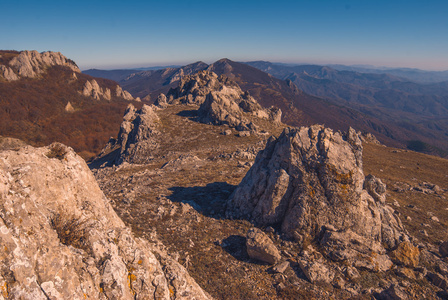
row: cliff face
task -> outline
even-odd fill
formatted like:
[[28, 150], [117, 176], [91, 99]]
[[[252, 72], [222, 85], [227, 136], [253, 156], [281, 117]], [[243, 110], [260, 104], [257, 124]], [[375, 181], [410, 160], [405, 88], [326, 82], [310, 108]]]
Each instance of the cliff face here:
[[7, 80], [16, 80], [20, 77], [24, 77], [33, 78], [44, 72], [48, 67], [55, 66], [65, 66], [71, 69], [72, 71], [80, 73], [78, 66], [71, 60], [67, 58], [59, 52], [53, 52], [49, 51], [40, 53], [34, 50], [35, 51], [23, 51], [9, 61], [9, 66], [3, 66], [4, 71], [0, 73]]
[[74, 153], [72, 149], [56, 143], [44, 148], [23, 147], [15, 151], [0, 151], [0, 246], [2, 250], [0, 254], [0, 284], [3, 297], [14, 299], [170, 299], [208, 299], [209, 297], [190, 277], [184, 268], [169, 258], [166, 253], [145, 241], [135, 237], [115, 213], [83, 159]]

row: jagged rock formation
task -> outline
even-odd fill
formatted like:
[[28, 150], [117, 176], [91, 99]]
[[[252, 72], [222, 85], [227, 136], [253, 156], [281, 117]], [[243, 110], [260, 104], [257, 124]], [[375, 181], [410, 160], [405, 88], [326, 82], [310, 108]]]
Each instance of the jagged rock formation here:
[[208, 299], [209, 297], [195, 282], [181, 265], [169, 258], [167, 254], [144, 240], [136, 238], [115, 213], [83, 159], [75, 154], [71, 148], [56, 143], [44, 148], [23, 147], [17, 151], [0, 151], [0, 282], [2, 297], [10, 299]]
[[177, 88], [170, 90], [166, 96], [167, 100], [161, 95], [158, 100], [156, 105], [161, 108], [165, 106], [165, 101], [169, 104], [174, 104], [179, 103], [200, 105], [198, 112], [200, 122], [217, 125], [221, 125], [225, 124], [240, 131], [256, 131], [255, 127], [248, 119], [244, 117], [245, 113], [264, 119], [271, 120], [275, 122], [281, 122], [281, 110], [274, 107], [267, 109], [262, 108], [254, 98], [247, 93], [243, 92], [237, 84], [225, 76], [219, 76], [212, 72], [208, 71], [199, 71], [198, 73], [182, 77]]
[[[87, 97], [92, 97], [96, 100], [100, 100], [102, 98], [109, 101], [111, 100], [111, 90], [108, 88], [101, 88], [95, 79], [87, 80], [82, 91], [80, 93]], [[115, 91], [115, 96], [122, 98], [129, 101], [142, 101], [138, 98], [134, 99], [130, 93], [124, 90], [117, 84]]]
[[4, 65], [0, 65], [0, 78], [4, 78], [7, 81], [14, 81], [19, 79], [19, 76], [16, 74], [14, 72], [11, 68]]
[[106, 100], [111, 100], [111, 93], [110, 89], [106, 88], [103, 90], [98, 84], [96, 80], [92, 79], [91, 81], [87, 80], [81, 93], [83, 95], [87, 97], [92, 97], [96, 100], [100, 100], [100, 96]]
[[132, 101], [133, 100], [140, 101], [140, 99], [134, 99], [130, 93], [124, 90], [118, 85], [117, 84], [115, 93], [117, 97], [120, 97], [125, 99], [126, 100]]
[[308, 127], [286, 129], [277, 140], [272, 138], [267, 144], [265, 149], [259, 153], [254, 164], [228, 201], [228, 215], [235, 217], [247, 217], [259, 225], [263, 226], [280, 224], [282, 233], [300, 243], [317, 242], [326, 250], [327, 256], [335, 261], [349, 260], [358, 266], [373, 270], [384, 270], [391, 266], [390, 260], [385, 254], [385, 250], [397, 247], [407, 236], [398, 218], [393, 214], [393, 210], [384, 203], [385, 195], [385, 187], [380, 180], [371, 176], [365, 177], [362, 168], [362, 143], [355, 131], [351, 128], [346, 135], [318, 125]]
[[194, 74], [183, 76], [180, 80], [178, 86], [167, 93], [167, 98], [169, 103], [180, 103], [201, 105], [205, 100], [206, 96], [211, 92], [220, 90], [224, 85], [232, 85], [234, 86], [237, 85], [228, 80], [226, 76], [219, 77], [215, 73], [206, 71], [200, 71]]
[[113, 157], [109, 162], [117, 165], [124, 162], [135, 163], [142, 163], [151, 160], [152, 156], [151, 152], [159, 147], [157, 140], [159, 138], [160, 134], [158, 127], [159, 118], [152, 108], [151, 106], [145, 105], [138, 111], [132, 104], [129, 104], [125, 112], [118, 136], [118, 138], [110, 140], [103, 151], [103, 153], [113, 151]]
[[[167, 83], [170, 84], [177, 81], [181, 80], [184, 76], [190, 75], [197, 72], [198, 70], [202, 70], [207, 68], [208, 66], [206, 63], [199, 61], [198, 62], [188, 65], [178, 69], [174, 74], [170, 75], [167, 79]], [[165, 72], [169, 74], [170, 73], [175, 69], [169, 68], [165, 71]]]
[[68, 59], [59, 52], [53, 52], [49, 51], [40, 53], [34, 50], [35, 51], [23, 51], [9, 61], [9, 67], [7, 66], [0, 68], [0, 73], [7, 81], [16, 80], [20, 77], [26, 77], [33, 78], [44, 72], [49, 67], [58, 65], [61, 66], [65, 66], [71, 69], [75, 72], [81, 72], [77, 66], [72, 60]]

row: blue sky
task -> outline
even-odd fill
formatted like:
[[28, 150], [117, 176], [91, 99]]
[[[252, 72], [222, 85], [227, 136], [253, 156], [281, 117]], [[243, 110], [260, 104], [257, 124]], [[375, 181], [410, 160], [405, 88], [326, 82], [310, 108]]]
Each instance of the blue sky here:
[[417, 67], [423, 69], [448, 70], [448, 1], [444, 0], [388, 0], [355, 0], [257, 1], [247, 0], [205, 1], [199, 0], [173, 1], [82, 1], [38, 1], [0, 0], [0, 49], [59, 51], [76, 62], [82, 68], [110, 68], [192, 63], [199, 60], [210, 63], [224, 57], [238, 61], [262, 60], [296, 63], [315, 63], [368, 64], [379, 66]]

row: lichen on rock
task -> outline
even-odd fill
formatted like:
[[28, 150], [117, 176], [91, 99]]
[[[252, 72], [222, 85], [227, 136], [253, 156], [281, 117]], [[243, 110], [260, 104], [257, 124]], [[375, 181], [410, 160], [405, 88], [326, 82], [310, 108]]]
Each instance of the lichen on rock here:
[[[102, 192], [84, 160], [71, 149], [61, 144], [54, 144], [48, 147], [36, 148], [28, 146], [15, 151], [0, 151], [0, 284], [4, 287], [3, 296], [9, 299], [168, 299], [174, 298], [205, 299], [210, 298], [195, 282], [184, 268], [153, 245], [144, 240], [136, 238], [117, 215]], [[177, 281], [176, 290], [170, 296], [169, 283], [175, 277]], [[51, 155], [56, 150], [64, 155]]]
[[283, 234], [301, 244], [315, 243], [324, 249], [327, 257], [335, 261], [349, 260], [353, 262], [360, 257], [366, 262], [361, 265], [372, 270], [385, 270], [391, 266], [390, 259], [384, 253], [397, 247], [400, 242], [408, 238], [398, 218], [393, 214], [393, 210], [384, 203], [385, 195], [385, 188], [380, 181], [372, 176], [365, 177], [362, 168], [362, 143], [357, 133], [352, 128], [345, 134], [317, 125], [309, 127], [293, 128], [286, 128], [278, 139], [271, 138], [264, 149], [258, 155], [254, 164], [227, 202], [227, 214], [231, 217], [246, 217], [259, 226], [270, 226], [279, 225]]

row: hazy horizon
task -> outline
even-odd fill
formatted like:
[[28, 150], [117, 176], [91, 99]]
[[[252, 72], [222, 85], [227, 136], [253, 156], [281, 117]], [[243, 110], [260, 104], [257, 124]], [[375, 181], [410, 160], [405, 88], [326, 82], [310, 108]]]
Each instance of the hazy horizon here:
[[[424, 71], [448, 72], [448, 69], [427, 69], [414, 67], [404, 66], [388, 66], [382, 65], [360, 64], [329, 63], [303, 62], [293, 62], [271, 61], [263, 59], [240, 61], [228, 58], [233, 61], [238, 62], [244, 63], [258, 61], [263, 61], [275, 64], [300, 65], [317, 65], [324, 66], [341, 65], [349, 67], [369, 68], [376, 69], [414, 69]], [[212, 61], [207, 62], [202, 60], [186, 62], [182, 63], [182, 62], [175, 63], [171, 62], [161, 63], [143, 63], [129, 64], [121, 64], [100, 66], [84, 67], [85, 68], [80, 67], [81, 71], [92, 69], [104, 70], [135, 69], [140, 69], [160, 67], [161, 68], [180, 66], [184, 66], [195, 63], [201, 61], [209, 65], [225, 57]]]
[[448, 21], [446, 17], [448, 2], [436, 0], [422, 2], [417, 0], [339, 1], [324, 0], [320, 1], [252, 1], [232, 1], [220, 2], [196, 0], [163, 2], [159, 1], [78, 1], [74, 2], [17, 0], [0, 2], [0, 10], [6, 12], [0, 21], [2, 29], [1, 49], [21, 50], [58, 51], [74, 61], [83, 69], [108, 69], [187, 64], [199, 61], [210, 63], [225, 57], [235, 61], [254, 61], [259, 60], [288, 63], [333, 64], [354, 65], [365, 64], [377, 66], [416, 68], [424, 70], [448, 70]]

